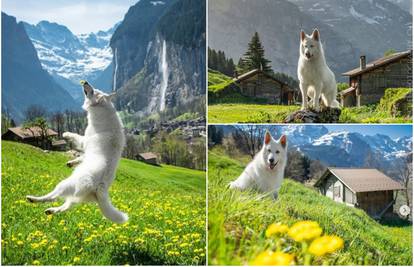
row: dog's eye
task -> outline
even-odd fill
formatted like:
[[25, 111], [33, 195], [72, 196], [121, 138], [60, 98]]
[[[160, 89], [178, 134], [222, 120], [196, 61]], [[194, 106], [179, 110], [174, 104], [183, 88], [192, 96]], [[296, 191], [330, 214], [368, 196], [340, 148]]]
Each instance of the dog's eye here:
[[276, 154], [279, 154], [281, 152], [278, 150], [277, 149]]
[[270, 153], [271, 151], [271, 149], [266, 150]]
[[313, 46], [315, 45], [310, 45], [311, 48], [315, 47]]

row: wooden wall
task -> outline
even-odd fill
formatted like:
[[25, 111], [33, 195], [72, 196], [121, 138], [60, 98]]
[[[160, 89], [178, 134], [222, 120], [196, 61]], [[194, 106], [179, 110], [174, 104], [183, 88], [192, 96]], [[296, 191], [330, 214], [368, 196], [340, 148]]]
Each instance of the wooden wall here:
[[241, 89], [242, 94], [249, 97], [254, 97], [266, 99], [268, 103], [277, 104], [282, 104], [282, 98], [283, 84], [279, 83], [274, 80], [269, 78], [262, 74], [258, 74], [238, 82]]
[[395, 62], [382, 67], [380, 67], [362, 74], [360, 78], [361, 100], [361, 105], [376, 103], [378, 103], [383, 95], [384, 95], [385, 89], [390, 88], [407, 87], [411, 87], [412, 83], [411, 72], [412, 72], [411, 65], [411, 60], [408, 56]]
[[[393, 191], [391, 190], [389, 191], [384, 191], [364, 192], [360, 192], [356, 195], [359, 206], [362, 209], [370, 215], [375, 215], [382, 211], [392, 200], [393, 202]], [[392, 212], [392, 206], [388, 211], [388, 212]]]

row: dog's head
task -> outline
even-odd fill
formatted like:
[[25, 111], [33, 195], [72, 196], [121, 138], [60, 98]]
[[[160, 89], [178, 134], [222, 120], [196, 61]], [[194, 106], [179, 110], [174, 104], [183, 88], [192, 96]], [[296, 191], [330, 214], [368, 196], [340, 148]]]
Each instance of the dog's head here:
[[87, 110], [91, 107], [102, 106], [112, 106], [111, 100], [112, 100], [115, 95], [115, 93], [107, 94], [97, 89], [95, 89], [86, 81], [83, 80], [80, 82], [83, 87], [84, 94], [85, 98], [83, 106], [82, 105], [83, 109]]
[[287, 137], [284, 135], [281, 136], [279, 140], [275, 140], [268, 131], [266, 131], [264, 139], [263, 150], [263, 154], [262, 152], [264, 163], [265, 161], [266, 167], [270, 170], [274, 170], [277, 165], [282, 165], [285, 163], [287, 152]]
[[308, 35], [302, 30], [300, 34], [301, 43], [300, 50], [301, 56], [307, 60], [310, 60], [318, 56], [321, 51], [320, 46], [320, 34], [318, 30], [319, 29], [315, 29], [312, 34], [313, 35]]

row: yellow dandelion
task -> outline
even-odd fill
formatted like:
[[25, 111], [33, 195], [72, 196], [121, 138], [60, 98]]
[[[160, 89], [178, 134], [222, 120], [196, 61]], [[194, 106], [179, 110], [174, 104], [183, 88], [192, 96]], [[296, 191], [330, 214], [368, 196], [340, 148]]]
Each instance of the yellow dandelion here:
[[293, 239], [298, 242], [300, 242], [313, 239], [320, 236], [322, 234], [322, 230], [317, 222], [313, 221], [302, 221], [295, 223], [288, 231], [288, 235]]
[[73, 258], [73, 262], [76, 263], [80, 261], [80, 257], [77, 257], [77, 256]]
[[24, 242], [20, 240], [18, 242], [17, 240], [17, 245], [21, 246], [22, 244], [23, 246]]
[[32, 265], [40, 265], [40, 261], [38, 260], [34, 260], [32, 263]]
[[261, 253], [253, 260], [252, 265], [261, 266], [279, 266], [294, 265], [295, 263], [293, 254], [291, 254], [280, 252], [279, 252], [266, 251]]
[[322, 256], [329, 253], [332, 253], [338, 250], [343, 248], [344, 244], [344, 243], [343, 239], [337, 236], [330, 235], [326, 235], [318, 238], [314, 240], [311, 244], [309, 248], [309, 252], [317, 256]]
[[67, 246], [63, 246], [62, 249], [62, 251], [68, 250], [70, 248]]
[[36, 249], [40, 247], [40, 244], [36, 243], [32, 243], [34, 244], [31, 244], [31, 248], [34, 249]]
[[265, 235], [267, 236], [265, 237], [269, 237], [276, 234], [281, 234], [286, 233], [289, 229], [289, 227], [288, 226], [283, 224], [279, 222], [280, 223], [274, 223], [270, 225], [269, 226], [266, 231]]

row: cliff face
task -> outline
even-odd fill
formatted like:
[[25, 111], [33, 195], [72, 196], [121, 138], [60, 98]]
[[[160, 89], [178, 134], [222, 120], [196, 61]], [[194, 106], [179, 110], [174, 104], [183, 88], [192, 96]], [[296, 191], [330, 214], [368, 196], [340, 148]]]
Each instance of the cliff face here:
[[22, 23], [17, 23], [15, 18], [2, 12], [2, 111], [10, 114], [15, 121], [20, 122], [24, 119], [24, 113], [29, 106], [34, 105], [42, 106], [49, 111], [61, 111], [67, 109], [80, 109], [80, 105], [77, 105], [71, 96], [61, 87], [52, 78], [42, 67], [35, 49], [26, 32]]
[[[130, 112], [145, 114], [162, 111], [188, 103], [205, 95], [205, 1], [184, 0], [165, 2], [158, 2], [154, 5], [151, 1], [142, 0], [130, 10], [111, 41], [112, 48], [114, 52], [114, 83], [118, 91], [117, 102], [118, 108], [122, 109], [126, 108]], [[153, 15], [148, 19], [152, 24], [142, 22], [142, 17], [128, 16], [131, 11], [138, 12], [138, 7]], [[125, 25], [137, 25], [137, 20], [141, 21], [142, 28], [146, 25], [147, 29], [133, 30], [129, 31]], [[127, 48], [133, 44], [134, 40], [141, 45], [134, 45], [133, 52]]]

